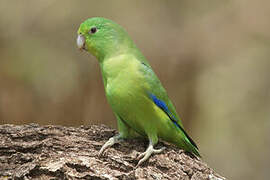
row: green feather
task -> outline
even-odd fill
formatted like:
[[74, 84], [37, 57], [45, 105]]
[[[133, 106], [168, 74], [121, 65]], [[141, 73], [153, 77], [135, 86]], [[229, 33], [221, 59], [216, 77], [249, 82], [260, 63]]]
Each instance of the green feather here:
[[[184, 130], [183, 125], [173, 105], [161, 83], [146, 59], [138, 49], [127, 33], [122, 27], [110, 20], [97, 17], [99, 18], [91, 18], [82, 23], [77, 33], [85, 38], [85, 49], [96, 57], [100, 64], [105, 90], [108, 101], [117, 118], [118, 124], [118, 128], [123, 137], [128, 138], [132, 138], [136, 136], [143, 136], [148, 137], [155, 145], [159, 138], [174, 144], [179, 147], [200, 157], [197, 147], [192, 139], [187, 134]], [[166, 105], [171, 115], [158, 106], [149, 95], [149, 93], [153, 94]], [[91, 33], [91, 28], [97, 28], [96, 33]]]

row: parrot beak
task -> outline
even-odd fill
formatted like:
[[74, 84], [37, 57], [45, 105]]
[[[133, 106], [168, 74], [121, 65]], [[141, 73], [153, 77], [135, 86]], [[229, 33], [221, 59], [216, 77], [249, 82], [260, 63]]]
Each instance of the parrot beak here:
[[81, 50], [86, 50], [85, 45], [85, 37], [83, 35], [79, 34], [76, 41], [77, 43], [78, 48]]

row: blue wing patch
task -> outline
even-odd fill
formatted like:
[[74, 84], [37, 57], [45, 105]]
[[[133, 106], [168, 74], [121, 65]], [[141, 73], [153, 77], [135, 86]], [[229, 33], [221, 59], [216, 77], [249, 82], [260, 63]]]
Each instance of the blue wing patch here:
[[156, 105], [162, 109], [167, 112], [168, 111], [169, 111], [167, 106], [166, 105], [163, 101], [158, 99], [155, 95], [151, 94], [150, 95], [151, 99], [153, 100]]
[[198, 149], [197, 145], [195, 143], [189, 136], [185, 131], [177, 122], [177, 118], [171, 113], [166, 104], [166, 103], [159, 99], [153, 94], [149, 93], [150, 97], [155, 104], [167, 114], [167, 115], [174, 124], [177, 127], [184, 132], [184, 133], [191, 143], [192, 144]]
[[170, 111], [165, 103], [161, 100], [157, 98], [154, 94], [150, 94], [150, 96], [154, 103], [166, 113], [176, 126], [180, 128], [179, 124], [177, 123], [176, 118]]
[[154, 94], [150, 94], [150, 96], [154, 103], [166, 113], [176, 126], [180, 128], [179, 124], [177, 123], [176, 118], [170, 111], [165, 103], [161, 100], [157, 98]]

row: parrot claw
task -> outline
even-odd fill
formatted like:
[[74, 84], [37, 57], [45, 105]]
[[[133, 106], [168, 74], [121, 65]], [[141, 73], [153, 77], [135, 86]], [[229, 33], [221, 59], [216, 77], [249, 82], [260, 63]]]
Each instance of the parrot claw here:
[[121, 141], [121, 136], [119, 135], [115, 135], [117, 136], [112, 137], [103, 145], [98, 154], [99, 157], [103, 154], [106, 149]]
[[135, 168], [136, 168], [144, 162], [153, 154], [161, 153], [161, 152], [167, 148], [163, 147], [159, 149], [154, 149], [152, 143], [150, 143], [146, 151], [142, 153], [138, 156], [138, 160], [139, 158], [140, 160], [136, 166]]

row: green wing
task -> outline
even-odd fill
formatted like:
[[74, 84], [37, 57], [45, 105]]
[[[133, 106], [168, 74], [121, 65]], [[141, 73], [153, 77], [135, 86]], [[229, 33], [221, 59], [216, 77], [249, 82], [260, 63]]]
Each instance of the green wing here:
[[147, 91], [149, 98], [153, 99], [154, 98], [153, 96], [157, 97], [156, 98], [164, 103], [168, 109], [167, 113], [173, 117], [170, 118], [173, 118], [177, 123], [179, 125], [182, 127], [183, 127], [181, 120], [176, 111], [171, 101], [168, 96], [166, 91], [163, 87], [160, 81], [149, 65], [142, 62], [141, 65], [140, 69], [141, 71], [144, 75], [145, 79], [145, 83], [147, 83], [147, 87], [149, 87], [149, 89], [147, 89]]
[[167, 114], [170, 119], [185, 135], [189, 140], [191, 144], [197, 148], [198, 149], [197, 145], [196, 144], [186, 132], [183, 128], [183, 126], [181, 120], [177, 114], [175, 109], [167, 94], [166, 90], [163, 87], [161, 83], [153, 71], [150, 66], [142, 62], [141, 71], [143, 72], [147, 85], [146, 87], [150, 87], [148, 88], [146, 93], [148, 94], [149, 98], [151, 98], [153, 102]]

